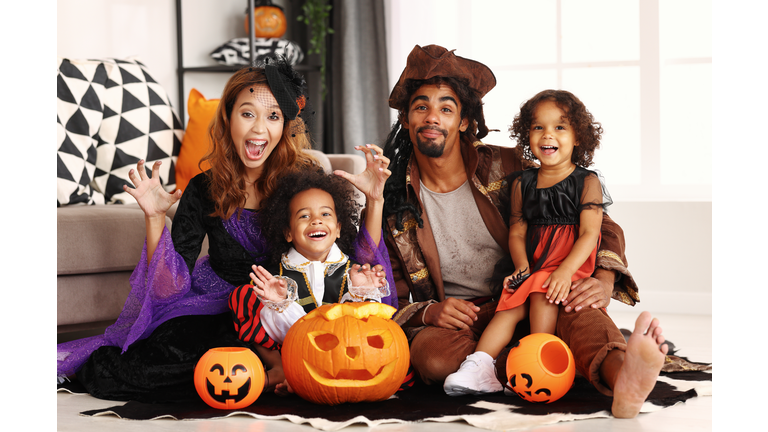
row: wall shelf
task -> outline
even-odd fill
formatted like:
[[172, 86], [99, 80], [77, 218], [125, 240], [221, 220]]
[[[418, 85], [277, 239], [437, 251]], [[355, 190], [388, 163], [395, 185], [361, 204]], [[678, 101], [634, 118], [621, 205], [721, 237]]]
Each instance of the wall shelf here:
[[[244, 66], [242, 65], [231, 66], [225, 65], [220, 65], [218, 66], [187, 67], [180, 67], [179, 69], [182, 73], [191, 72], [200, 72], [204, 73], [211, 72], [233, 72], [238, 70]], [[317, 66], [299, 64], [294, 66], [294, 69], [300, 72], [308, 72], [319, 71], [321, 67]]]
[[[233, 73], [246, 65], [227, 65], [185, 66], [183, 59], [182, 10], [182, 0], [176, 0], [177, 60], [178, 102], [177, 110], [182, 123], [186, 124], [186, 108], [185, 73]], [[320, 73], [319, 56], [315, 54], [311, 56], [307, 54], [308, 38], [305, 26], [297, 24], [289, 27], [290, 36], [287, 32], [284, 37], [298, 43], [302, 48], [305, 54], [303, 62], [293, 66], [295, 70], [302, 73], [307, 81], [310, 99], [314, 101], [321, 101], [320, 92]], [[315, 111], [315, 120], [311, 132], [318, 149], [322, 150], [324, 142], [330, 134], [332, 127], [330, 115], [326, 114], [330, 105], [331, 94], [330, 88], [325, 99], [320, 103], [312, 104]], [[247, 9], [251, 25], [249, 25], [250, 58], [255, 59], [253, 13], [255, 5], [255, 0], [247, 0]], [[286, 19], [290, 22], [296, 22], [296, 12], [300, 10], [303, 0], [287, 0], [289, 4], [286, 12]], [[331, 64], [329, 58], [326, 64]], [[328, 3], [332, 4], [333, 0]]]

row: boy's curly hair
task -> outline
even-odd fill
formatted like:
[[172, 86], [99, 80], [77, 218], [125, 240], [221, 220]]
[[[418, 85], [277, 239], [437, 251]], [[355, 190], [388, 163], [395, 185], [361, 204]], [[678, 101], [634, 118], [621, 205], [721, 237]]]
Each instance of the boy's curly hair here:
[[546, 90], [539, 93], [524, 103], [509, 129], [511, 139], [517, 142], [517, 146], [521, 148], [523, 157], [529, 160], [536, 160], [530, 148], [530, 130], [535, 110], [539, 103], [546, 100], [554, 101], [559, 108], [563, 110], [568, 121], [573, 129], [576, 141], [579, 145], [574, 147], [571, 159], [574, 164], [586, 168], [593, 164], [594, 151], [600, 146], [600, 140], [603, 130], [600, 123], [595, 121], [592, 115], [575, 95], [565, 90]]
[[338, 176], [325, 174], [322, 170], [311, 169], [287, 174], [280, 178], [274, 191], [264, 203], [260, 213], [260, 218], [263, 233], [268, 243], [270, 250], [269, 254], [270, 264], [279, 264], [282, 254], [290, 250], [291, 244], [285, 240], [285, 232], [290, 229], [290, 203], [297, 194], [313, 188], [325, 191], [333, 198], [337, 221], [341, 225], [340, 232], [341, 237], [335, 241], [341, 251], [349, 255], [352, 249], [360, 221], [360, 206], [355, 199], [354, 192], [351, 185], [344, 179]]

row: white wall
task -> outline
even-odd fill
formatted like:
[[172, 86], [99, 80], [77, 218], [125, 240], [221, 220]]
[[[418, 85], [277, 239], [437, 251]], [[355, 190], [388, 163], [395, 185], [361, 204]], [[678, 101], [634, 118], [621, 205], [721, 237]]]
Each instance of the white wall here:
[[[710, 201], [686, 202], [650, 199], [643, 202], [628, 202], [614, 194], [615, 205], [610, 209], [612, 217], [625, 229], [629, 267], [639, 284], [642, 302], [634, 309], [668, 312], [710, 314], [712, 309], [712, 205]], [[57, 25], [57, 55], [75, 58], [122, 57], [139, 56], [153, 73], [156, 80], [164, 86], [173, 103], [177, 105], [175, 1], [171, 0], [58, 0]], [[224, 2], [203, 0], [185, 0], [183, 4], [184, 20], [184, 63], [189, 66], [215, 65], [208, 55], [213, 49], [232, 38], [245, 36], [242, 21], [245, 9], [241, 1]], [[190, 73], [186, 77], [185, 94], [194, 86], [209, 98], [218, 98], [227, 75]], [[397, 80], [399, 71], [392, 73], [392, 80]], [[610, 308], [622, 309], [615, 301]]]
[[100, 58], [107, 57], [122, 58], [136, 56], [147, 65], [153, 76], [165, 88], [175, 105], [177, 100], [176, 81], [176, 45], [175, 2], [171, 0], [58, 0], [57, 21], [57, 56], [72, 58]]
[[[58, 0], [57, 27], [57, 56], [73, 58], [98, 58], [109, 57], [122, 58], [137, 56], [149, 69], [155, 79], [164, 86], [174, 107], [178, 105], [176, 5], [174, 0]], [[213, 66], [218, 65], [210, 56], [210, 52], [235, 37], [247, 37], [243, 24], [247, 2], [243, 0], [230, 1], [182, 0], [183, 62], [186, 67]], [[195, 73], [186, 73], [184, 90], [185, 100], [193, 86], [209, 99], [219, 98], [229, 75], [225, 73]], [[274, 0], [279, 5], [284, 3], [280, 0]], [[299, 23], [288, 25], [304, 25]]]
[[633, 308], [613, 300], [608, 311], [639, 311], [648, 310], [654, 313], [712, 314], [712, 202], [618, 202], [608, 208], [609, 215], [623, 228], [626, 241], [626, 255], [630, 269], [639, 287], [641, 301]]
[[[607, 186], [615, 203], [608, 211], [625, 231], [628, 265], [639, 286], [641, 302], [631, 310], [700, 314], [712, 314], [712, 299], [711, 84], [711, 14], [708, 3], [691, 0], [582, 0], [571, 2], [551, 0], [526, 1], [522, 0], [423, 0], [415, 4], [406, 0], [386, 0], [389, 29], [388, 40], [391, 86], [396, 82], [414, 45], [436, 44], [456, 50], [456, 54], [489, 65], [498, 80], [495, 88], [484, 97], [485, 118], [490, 128], [501, 129], [483, 138], [486, 143], [511, 147], [507, 129], [522, 102], [545, 88], [567, 89], [578, 95], [604, 128], [601, 147], [595, 154], [595, 167], [605, 175]], [[624, 310], [624, 305], [613, 301], [609, 309]]]

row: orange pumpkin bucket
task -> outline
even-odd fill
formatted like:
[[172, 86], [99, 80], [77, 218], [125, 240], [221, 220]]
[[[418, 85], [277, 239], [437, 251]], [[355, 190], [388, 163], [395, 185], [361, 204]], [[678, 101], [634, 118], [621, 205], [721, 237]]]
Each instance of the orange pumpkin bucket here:
[[568, 346], [559, 338], [551, 334], [535, 333], [521, 339], [518, 345], [510, 350], [507, 360], [506, 371], [510, 386], [521, 398], [531, 402], [550, 403], [564, 396], [571, 389], [575, 375], [575, 368], [573, 356]]
[[265, 374], [263, 365], [259, 358], [249, 348], [235, 347], [224, 347], [210, 349], [201, 358], [195, 367], [194, 376], [195, 387], [199, 395], [209, 406], [219, 409], [235, 409], [247, 407], [257, 400], [263, 389], [265, 378]]

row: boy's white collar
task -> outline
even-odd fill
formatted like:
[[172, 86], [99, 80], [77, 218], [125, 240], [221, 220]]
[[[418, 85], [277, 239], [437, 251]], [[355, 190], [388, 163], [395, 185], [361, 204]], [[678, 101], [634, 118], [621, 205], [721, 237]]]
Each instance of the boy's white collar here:
[[[298, 252], [295, 248], [291, 247], [288, 252], [284, 256], [289, 264], [294, 267], [302, 267], [308, 265], [311, 261]], [[334, 243], [331, 248], [326, 259], [322, 264], [328, 265], [342, 263], [346, 257], [341, 251], [335, 243]]]

